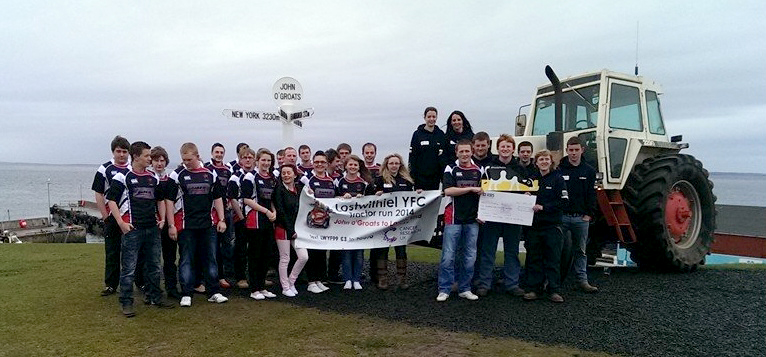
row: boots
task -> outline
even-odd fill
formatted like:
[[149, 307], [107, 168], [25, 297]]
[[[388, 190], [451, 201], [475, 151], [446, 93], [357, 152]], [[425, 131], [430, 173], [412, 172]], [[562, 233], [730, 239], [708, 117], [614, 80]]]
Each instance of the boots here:
[[377, 287], [382, 290], [388, 289], [388, 273], [387, 266], [388, 260], [377, 260], [377, 281], [378, 279]]
[[409, 284], [407, 282], [407, 259], [397, 259], [396, 263], [398, 280], [399, 285], [399, 289], [405, 290], [409, 288]]

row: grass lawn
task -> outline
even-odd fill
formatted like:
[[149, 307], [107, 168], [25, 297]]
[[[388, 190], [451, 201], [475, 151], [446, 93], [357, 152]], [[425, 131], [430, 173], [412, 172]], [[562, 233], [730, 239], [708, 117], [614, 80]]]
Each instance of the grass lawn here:
[[[600, 355], [563, 346], [549, 346], [507, 338], [488, 338], [474, 333], [456, 333], [359, 315], [345, 315], [296, 306], [281, 298], [266, 302], [257, 302], [235, 296], [224, 305], [208, 304], [201, 295], [195, 296], [192, 308], [165, 310], [145, 306], [136, 298], [137, 316], [130, 319], [121, 316], [116, 296], [98, 297], [103, 278], [103, 244], [1, 244], [0, 250], [0, 356], [49, 355], [107, 355], [111, 356], [162, 355], [184, 356], [191, 355], [297, 355], [388, 355], [437, 356], [486, 355], [545, 356]], [[437, 262], [441, 251], [430, 248], [410, 247], [407, 252], [414, 261]]]

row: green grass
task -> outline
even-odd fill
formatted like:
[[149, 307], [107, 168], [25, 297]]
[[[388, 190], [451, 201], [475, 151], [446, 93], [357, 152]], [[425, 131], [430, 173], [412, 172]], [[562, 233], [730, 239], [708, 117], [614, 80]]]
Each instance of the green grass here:
[[[292, 355], [296, 356], [373, 355], [498, 355], [551, 356], [600, 355], [563, 346], [548, 346], [507, 338], [487, 338], [474, 333], [457, 333], [421, 327], [360, 315], [345, 315], [297, 306], [279, 301], [257, 302], [237, 297], [223, 305], [210, 304], [197, 295], [191, 308], [164, 310], [144, 306], [137, 298], [137, 316], [129, 320], [121, 315], [116, 297], [103, 298], [97, 295], [102, 287], [103, 261], [103, 244], [2, 244], [0, 250], [0, 356], [52, 355], [115, 356], [156, 355], [188, 356], [229, 355]], [[412, 247], [407, 250], [413, 260], [432, 262], [438, 261], [440, 251], [428, 248]]]

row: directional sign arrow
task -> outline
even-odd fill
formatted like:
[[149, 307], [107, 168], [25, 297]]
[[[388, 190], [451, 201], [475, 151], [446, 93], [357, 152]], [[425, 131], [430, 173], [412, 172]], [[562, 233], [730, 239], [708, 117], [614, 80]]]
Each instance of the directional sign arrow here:
[[313, 113], [313, 108], [312, 108], [299, 112], [290, 114], [291, 120], [286, 119], [287, 115], [284, 111], [280, 110], [280, 113], [251, 110], [227, 109], [223, 110], [222, 115], [230, 119], [261, 120], [290, 122], [297, 127], [302, 128], [302, 121], [297, 119], [308, 119]]

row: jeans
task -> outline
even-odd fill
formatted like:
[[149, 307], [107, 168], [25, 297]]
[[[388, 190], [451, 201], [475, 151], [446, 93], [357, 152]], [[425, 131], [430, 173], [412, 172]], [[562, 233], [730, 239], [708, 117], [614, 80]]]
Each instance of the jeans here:
[[117, 288], [120, 283], [120, 261], [121, 241], [122, 233], [115, 219], [112, 215], [109, 215], [104, 222], [105, 254], [104, 283], [106, 287]]
[[559, 226], [553, 225], [554, 226], [532, 227], [526, 230], [526, 235], [525, 246], [527, 251], [526, 260], [526, 274], [527, 284], [531, 291], [542, 292], [544, 283], [547, 279], [548, 284], [547, 287], [548, 293], [558, 293], [560, 288], [560, 262], [563, 245], [563, 235]]
[[133, 305], [133, 286], [135, 275], [135, 271], [139, 252], [142, 252], [144, 257], [144, 273], [147, 296], [152, 302], [160, 301], [162, 297], [162, 292], [160, 288], [160, 277], [161, 265], [160, 260], [161, 250], [161, 246], [158, 228], [156, 226], [147, 228], [135, 228], [127, 233], [122, 237], [121, 252], [122, 268], [120, 278], [120, 295], [119, 300], [122, 305]]
[[578, 215], [574, 216], [565, 214], [563, 218], [562, 226], [563, 234], [567, 234], [567, 232], [571, 232], [573, 251], [573, 261], [572, 272], [575, 274], [576, 282], [588, 282], [587, 269], [587, 259], [586, 250], [588, 239], [588, 230], [590, 222], [588, 221], [584, 221], [582, 215]]
[[363, 264], [363, 250], [359, 249], [360, 250], [350, 250], [342, 251], [342, 262], [343, 280], [346, 281], [360, 282]]
[[227, 227], [223, 233], [219, 233], [216, 231], [218, 243], [218, 248], [216, 257], [218, 265], [219, 274], [221, 278], [234, 278], [234, 233], [232, 215], [232, 210], [225, 210], [225, 220]]
[[208, 297], [218, 292], [219, 288], [217, 263], [215, 254], [217, 245], [215, 234], [212, 234], [213, 228], [209, 228], [193, 229], [187, 228], [180, 231], [178, 240], [180, 251], [180, 279], [182, 290], [182, 295], [187, 296], [191, 296], [196, 283], [194, 268], [195, 253], [199, 252], [198, 256], [201, 260], [200, 268], [201, 267], [207, 289]]
[[519, 277], [521, 268], [518, 256], [519, 250], [519, 239], [521, 231], [521, 226], [506, 223], [486, 222], [481, 231], [483, 235], [479, 249], [481, 258], [479, 266], [478, 283], [478, 288], [491, 289], [498, 241], [499, 236], [503, 239], [504, 262], [503, 271], [503, 279], [506, 290], [510, 290], [519, 286]]
[[438, 288], [440, 293], [450, 293], [452, 284], [456, 281], [455, 266], [455, 259], [458, 250], [463, 252], [463, 256], [461, 264], [463, 268], [457, 272], [457, 279], [459, 292], [471, 291], [471, 281], [473, 274], [476, 257], [476, 242], [478, 238], [478, 233], [479, 227], [477, 223], [471, 223], [469, 224], [449, 224], [445, 225], [443, 237], [442, 253], [438, 273]]

